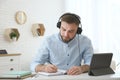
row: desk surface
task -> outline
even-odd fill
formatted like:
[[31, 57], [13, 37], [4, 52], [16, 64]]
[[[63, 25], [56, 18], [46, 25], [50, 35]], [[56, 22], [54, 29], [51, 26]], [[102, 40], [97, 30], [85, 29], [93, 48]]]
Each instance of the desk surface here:
[[76, 75], [65, 75], [51, 76], [37, 75], [31, 78], [23, 79], [26, 80], [120, 80], [120, 74], [113, 74], [98, 76], [89, 76], [88, 73], [82, 73], [84, 74]]

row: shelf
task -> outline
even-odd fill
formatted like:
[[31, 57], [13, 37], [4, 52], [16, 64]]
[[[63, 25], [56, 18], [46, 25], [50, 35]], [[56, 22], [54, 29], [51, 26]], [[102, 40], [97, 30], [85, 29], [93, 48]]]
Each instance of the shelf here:
[[5, 36], [6, 40], [11, 41], [9, 42], [17, 41], [18, 40], [20, 36], [19, 32], [17, 28], [8, 28], [6, 29], [5, 30]]
[[33, 24], [32, 27], [32, 32], [33, 36], [43, 36], [45, 31], [44, 25], [43, 24], [35, 23], [37, 24]]
[[15, 53], [13, 54], [0, 54], [0, 57], [5, 56], [18, 56], [22, 54], [18, 53]]

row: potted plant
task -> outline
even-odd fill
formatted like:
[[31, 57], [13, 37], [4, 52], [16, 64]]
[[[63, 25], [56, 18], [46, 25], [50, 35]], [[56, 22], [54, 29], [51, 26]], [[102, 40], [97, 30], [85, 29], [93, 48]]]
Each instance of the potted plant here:
[[10, 36], [11, 39], [16, 41], [17, 37], [17, 33], [13, 32], [12, 33], [11, 31]]

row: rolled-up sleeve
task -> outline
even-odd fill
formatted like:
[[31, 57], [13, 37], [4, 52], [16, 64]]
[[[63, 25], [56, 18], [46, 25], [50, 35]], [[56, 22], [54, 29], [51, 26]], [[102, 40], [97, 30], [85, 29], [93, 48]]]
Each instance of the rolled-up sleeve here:
[[42, 45], [40, 45], [40, 48], [38, 50], [31, 63], [30, 66], [31, 71], [33, 71], [34, 72], [37, 65], [39, 64], [43, 64], [48, 61], [48, 50], [46, 46], [48, 45], [44, 42], [46, 41], [43, 41]]
[[90, 65], [92, 56], [93, 54], [93, 49], [91, 41], [92, 40], [86, 39], [85, 43], [86, 42], [85, 44], [84, 42], [85, 48], [83, 55], [84, 60], [84, 64]]

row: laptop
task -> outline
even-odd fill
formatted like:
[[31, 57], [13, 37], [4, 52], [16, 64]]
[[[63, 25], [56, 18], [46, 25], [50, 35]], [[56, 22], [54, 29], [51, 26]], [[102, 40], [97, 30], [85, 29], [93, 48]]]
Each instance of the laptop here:
[[114, 74], [114, 72], [110, 66], [113, 54], [111, 53], [100, 53], [98, 54], [93, 54], [90, 66], [90, 69], [88, 73], [89, 75], [96, 76], [110, 74]]

